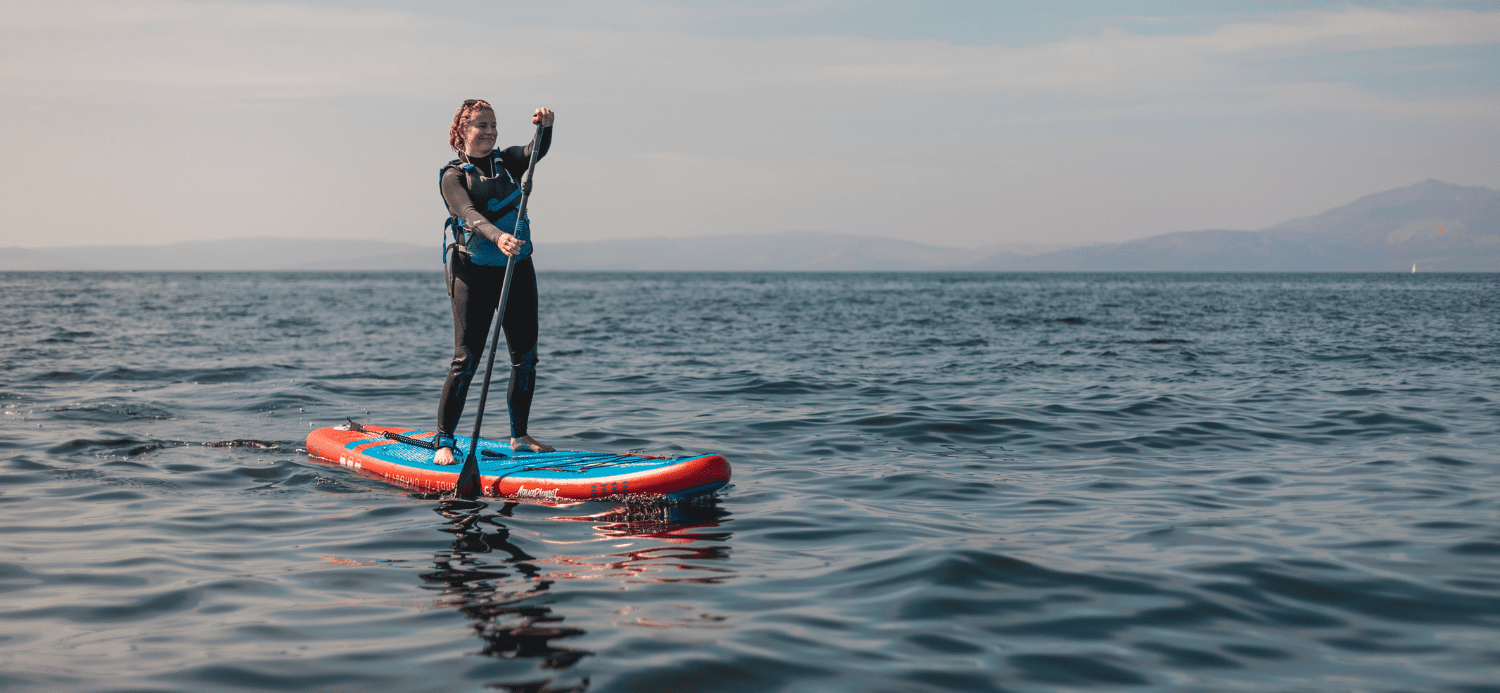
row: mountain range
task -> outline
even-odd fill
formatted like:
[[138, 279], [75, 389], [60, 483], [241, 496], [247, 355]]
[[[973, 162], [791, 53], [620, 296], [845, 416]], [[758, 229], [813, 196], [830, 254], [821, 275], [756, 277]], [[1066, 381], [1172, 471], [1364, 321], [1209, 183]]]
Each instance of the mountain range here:
[[1414, 265], [1425, 271], [1500, 271], [1500, 191], [1428, 180], [1418, 184], [1371, 195], [1318, 215], [1291, 220], [1258, 231], [1208, 230], [1170, 233], [1122, 243], [1074, 248], [1022, 258], [993, 256], [977, 262], [973, 269], [1052, 271], [1403, 271]]
[[[753, 235], [651, 238], [544, 244], [534, 258], [539, 270], [864, 271], [1408, 271], [1414, 263], [1421, 271], [1500, 271], [1500, 190], [1428, 181], [1375, 194], [1315, 216], [1295, 219], [1258, 230], [1205, 230], [1168, 233], [1128, 242], [1059, 249], [997, 242], [980, 248], [950, 248], [877, 237], [798, 231]], [[0, 270], [152, 270], [205, 271], [291, 270], [438, 270], [440, 250], [435, 239], [430, 245], [327, 239], [244, 238], [154, 245], [83, 246], [46, 248], [0, 247]]]

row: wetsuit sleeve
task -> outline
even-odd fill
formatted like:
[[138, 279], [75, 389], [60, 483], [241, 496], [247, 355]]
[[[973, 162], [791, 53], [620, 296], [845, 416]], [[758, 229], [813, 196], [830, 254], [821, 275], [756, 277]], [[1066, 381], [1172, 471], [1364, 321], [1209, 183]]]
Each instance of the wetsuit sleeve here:
[[[500, 151], [501, 164], [519, 181], [526, 171], [529, 165], [532, 147], [538, 143], [534, 141], [524, 146], [513, 146]], [[538, 156], [538, 160], [546, 156], [549, 149], [553, 131], [553, 126], [543, 128]]]
[[493, 242], [497, 242], [502, 232], [485, 218], [475, 206], [472, 199], [462, 181], [462, 173], [455, 169], [451, 168], [444, 172], [441, 182], [441, 193], [450, 211], [464, 221], [465, 226]]

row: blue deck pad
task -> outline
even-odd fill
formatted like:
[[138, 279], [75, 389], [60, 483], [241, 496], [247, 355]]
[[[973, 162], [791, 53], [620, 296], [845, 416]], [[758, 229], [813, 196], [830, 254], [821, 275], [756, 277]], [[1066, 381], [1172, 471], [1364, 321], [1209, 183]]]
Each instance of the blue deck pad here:
[[[544, 478], [574, 479], [618, 476], [674, 466], [704, 456], [678, 457], [657, 459], [608, 453], [576, 451], [530, 452], [513, 451], [509, 444], [480, 438], [477, 454], [481, 474], [493, 476], [513, 475], [524, 471], [529, 478]], [[369, 457], [413, 468], [458, 472], [468, 452], [472, 437], [456, 437], [455, 455], [461, 464], [439, 465], [433, 463], [435, 451], [393, 440], [387, 444], [367, 448], [361, 453]], [[383, 437], [377, 435], [347, 444], [346, 448], [352, 449]], [[413, 431], [402, 435], [413, 438], [424, 438], [434, 434], [429, 431]]]

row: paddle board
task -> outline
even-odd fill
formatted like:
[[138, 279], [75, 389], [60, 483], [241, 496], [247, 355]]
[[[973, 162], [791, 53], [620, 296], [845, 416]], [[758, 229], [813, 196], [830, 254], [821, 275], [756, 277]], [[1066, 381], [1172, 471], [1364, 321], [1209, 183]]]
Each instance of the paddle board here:
[[[483, 495], [557, 502], [603, 499], [618, 496], [662, 496], [672, 499], [685, 499], [714, 492], [729, 483], [730, 465], [721, 455], [663, 457], [643, 455], [569, 451], [539, 453], [512, 451], [509, 444], [480, 438], [477, 454]], [[420, 490], [451, 491], [456, 483], [472, 438], [457, 437], [457, 465], [434, 465], [434, 450], [384, 435], [395, 434], [430, 444], [437, 433], [409, 428], [351, 424], [315, 430], [308, 435], [306, 449], [313, 458], [381, 476]]]

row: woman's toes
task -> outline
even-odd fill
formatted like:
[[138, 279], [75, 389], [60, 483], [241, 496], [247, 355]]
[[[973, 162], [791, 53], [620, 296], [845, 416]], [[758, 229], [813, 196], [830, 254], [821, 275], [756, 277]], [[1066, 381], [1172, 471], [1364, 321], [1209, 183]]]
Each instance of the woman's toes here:
[[555, 451], [555, 448], [538, 442], [529, 436], [524, 436], [512, 439], [512, 450], [524, 450], [534, 452], [550, 452]]

